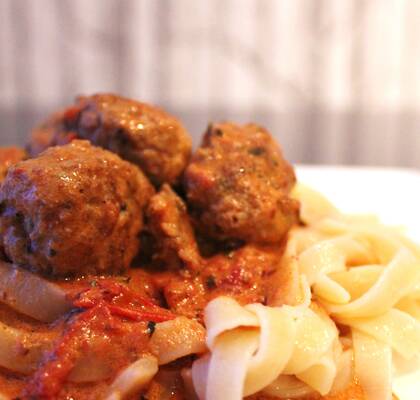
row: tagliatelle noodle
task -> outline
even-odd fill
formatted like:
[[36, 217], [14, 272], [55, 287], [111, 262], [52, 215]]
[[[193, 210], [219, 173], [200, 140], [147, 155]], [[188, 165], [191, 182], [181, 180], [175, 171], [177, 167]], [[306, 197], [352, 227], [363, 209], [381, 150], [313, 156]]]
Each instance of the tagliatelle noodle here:
[[328, 275], [323, 275], [318, 278], [313, 286], [314, 295], [315, 294], [327, 301], [334, 304], [346, 304], [351, 298], [351, 296], [345, 288], [338, 284], [332, 279]]
[[[346, 262], [345, 270], [336, 267], [337, 271], [327, 273], [327, 283], [330, 278], [351, 296], [350, 301], [346, 304], [331, 296], [331, 289], [323, 283], [325, 271], [334, 270], [333, 266], [325, 269], [325, 265], [313, 265], [313, 269], [323, 272], [318, 276], [321, 286], [315, 281], [312, 287], [313, 293], [332, 315], [337, 322], [358, 329], [359, 333], [364, 332], [376, 341], [378, 347], [387, 346], [407, 358], [420, 356], [420, 334], [419, 325], [420, 305], [414, 301], [420, 282], [420, 247], [401, 235], [400, 231], [382, 226], [376, 218], [351, 217], [339, 215], [334, 208], [330, 216], [324, 213], [324, 218], [318, 218], [308, 222], [313, 224], [313, 228], [326, 236], [325, 243], [336, 237], [351, 237], [361, 244], [370, 248], [372, 263], [365, 263], [361, 260], [352, 263]], [[365, 370], [360, 362], [356, 360], [357, 372], [364, 387], [371, 378], [364, 376]], [[386, 390], [390, 397], [391, 390], [389, 384]], [[305, 264], [300, 264], [301, 269], [305, 272]], [[377, 399], [372, 395], [367, 394], [367, 398]], [[302, 251], [310, 251], [310, 246]], [[384, 380], [384, 388], [388, 385]]]
[[369, 265], [365, 266], [361, 266], [343, 271], [336, 272], [329, 274], [330, 279], [334, 280], [338, 284], [350, 295], [353, 300], [358, 298], [366, 292], [379, 278], [383, 271], [383, 266], [379, 265]]
[[[210, 358], [210, 354], [206, 354], [195, 361], [192, 366], [191, 371], [191, 376], [194, 389], [195, 393], [198, 395], [199, 399], [205, 399], [206, 395], [207, 383], [209, 371]], [[238, 381], [237, 377], [235, 377], [235, 381]]]
[[[209, 353], [194, 362], [192, 372], [194, 387], [200, 398], [210, 400], [227, 398], [237, 400], [261, 390], [268, 395], [290, 398], [297, 398], [315, 391], [323, 395], [337, 393], [348, 385], [354, 374], [361, 384], [367, 400], [392, 399], [392, 350], [408, 359], [420, 355], [420, 247], [403, 236], [399, 229], [382, 226], [377, 218], [366, 216], [344, 216], [319, 194], [298, 184], [293, 195], [302, 202], [301, 217], [306, 226], [293, 228], [289, 235], [282, 266], [298, 270], [299, 277], [292, 286], [296, 294], [287, 296], [271, 296], [268, 307], [260, 304], [241, 306], [232, 299], [221, 297], [210, 302], [205, 311]], [[340, 338], [335, 323], [349, 327], [353, 336]], [[279, 321], [290, 336], [280, 334]], [[284, 298], [290, 298], [291, 305], [284, 304]], [[315, 303], [321, 304], [325, 311], [318, 308]], [[345, 352], [340, 342], [345, 343]]]
[[120, 400], [128, 397], [134, 394], [146, 386], [158, 371], [158, 361], [156, 357], [146, 354], [128, 366], [116, 377], [110, 388], [109, 393], [106, 398], [106, 400]]
[[[220, 297], [209, 304], [208, 311], [206, 315], [206, 325], [210, 326], [210, 322], [215, 322], [213, 329], [209, 329], [207, 345], [213, 350], [209, 368], [207, 398], [218, 398], [218, 386], [224, 386], [228, 381], [230, 386], [229, 392], [224, 395], [234, 399], [238, 392], [247, 395], [252, 394], [262, 389], [277, 377], [285, 366], [293, 349], [295, 334], [294, 316], [285, 309], [269, 308], [259, 304], [250, 305], [244, 308], [240, 307], [234, 300], [224, 297]], [[240, 385], [234, 386], [235, 375], [242, 376]], [[225, 318], [214, 321], [214, 314], [219, 315], [224, 312]], [[223, 376], [219, 376], [221, 371], [224, 371]], [[229, 364], [229, 372], [225, 371]], [[255, 326], [262, 328], [257, 330]], [[234, 375], [232, 380], [230, 374]]]
[[248, 365], [244, 388], [244, 395], [254, 394], [265, 387], [275, 379], [285, 368], [294, 350], [293, 342], [296, 341], [297, 331], [296, 327], [293, 321], [294, 315], [284, 308], [269, 308], [259, 304], [247, 305], [247, 310], [251, 311], [258, 317], [260, 330], [258, 348], [252, 357]]
[[392, 400], [392, 354], [391, 347], [367, 335], [356, 330], [352, 330], [352, 334], [355, 357], [355, 372], [362, 385], [366, 398], [371, 399]]
[[[288, 312], [296, 312], [295, 324], [296, 334], [293, 352], [287, 364], [282, 372], [285, 374], [294, 375], [305, 372], [315, 364], [321, 362], [321, 358], [326, 354], [330, 357], [330, 351], [333, 345], [334, 340], [338, 337], [337, 329], [331, 321], [326, 321], [322, 319], [313, 311], [309, 308], [305, 308], [297, 312], [301, 315], [297, 315], [296, 310], [291, 310]], [[290, 307], [285, 306], [286, 310]]]
[[[226, 297], [220, 297], [209, 303], [206, 313], [206, 324], [209, 328], [207, 343], [212, 355], [193, 364], [193, 379], [197, 392], [202, 399], [238, 399], [255, 393], [266, 387], [283, 373], [302, 373], [302, 381], [317, 382], [317, 388], [325, 394], [329, 391], [335, 376], [335, 364], [333, 360], [333, 343], [338, 340], [338, 332], [333, 323], [322, 318], [308, 306], [295, 306], [269, 307], [258, 304], [254, 304], [242, 307], [235, 301]], [[240, 325], [243, 321], [248, 325]], [[220, 327], [228, 327], [225, 331]], [[216, 313], [220, 318], [215, 318]], [[257, 323], [255, 327], [255, 316]], [[235, 327], [233, 321], [237, 322]]]
[[327, 354], [322, 356], [318, 361], [306, 370], [296, 375], [297, 378], [304, 382], [311, 387], [321, 394], [325, 395], [329, 393], [331, 389], [335, 379], [337, 371], [336, 364], [331, 354]]
[[416, 319], [416, 320], [420, 321], [420, 303], [418, 299], [414, 299], [408, 296], [407, 296], [396, 304], [395, 308], [404, 312], [410, 315]]
[[205, 337], [205, 328], [198, 322], [182, 316], [174, 319], [156, 324], [155, 328], [149, 343], [150, 350], [157, 356], [159, 365], [166, 364], [182, 357], [192, 354], [200, 354], [206, 352]]
[[420, 269], [419, 260], [414, 257], [408, 250], [402, 249], [396, 255], [389, 265], [385, 267], [383, 272], [375, 283], [364, 294], [354, 301], [344, 305], [326, 305], [331, 313], [338, 317], [364, 317], [375, 316], [385, 312], [395, 305], [401, 299], [411, 291], [420, 278]]
[[398, 353], [405, 358], [409, 359], [414, 355], [420, 353], [420, 322], [408, 314], [397, 309], [392, 308], [387, 312], [376, 317], [368, 318], [358, 318], [338, 319], [338, 322], [356, 329], [359, 331], [369, 335], [379, 341], [390, 346]]
[[[207, 344], [210, 348], [213, 347], [215, 339], [219, 335], [225, 331], [228, 331], [239, 326], [244, 327], [258, 327], [258, 319], [253, 313], [248, 312], [233, 299], [226, 297], [219, 297], [208, 304], [206, 308], [205, 323], [207, 330]], [[224, 318], [222, 320], [219, 316], [223, 314]]]
[[330, 392], [333, 395], [341, 392], [347, 388], [348, 383], [352, 381], [353, 376], [354, 372], [354, 365], [353, 360], [354, 354], [353, 349], [349, 349], [344, 351], [339, 355], [336, 366], [337, 370], [337, 374], [334, 382]]
[[264, 394], [275, 397], [292, 399], [296, 398], [300, 398], [307, 395], [311, 394], [315, 391], [302, 381], [291, 375], [281, 375], [263, 390]]

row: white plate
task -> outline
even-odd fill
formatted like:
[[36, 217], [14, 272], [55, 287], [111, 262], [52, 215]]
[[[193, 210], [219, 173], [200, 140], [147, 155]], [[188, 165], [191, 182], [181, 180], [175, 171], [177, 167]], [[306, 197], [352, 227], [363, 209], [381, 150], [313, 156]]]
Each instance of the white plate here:
[[[384, 223], [407, 227], [407, 234], [414, 240], [420, 243], [420, 172], [412, 170], [379, 168], [298, 166], [297, 171], [298, 180], [319, 191], [332, 201], [341, 211], [349, 213], [366, 213], [378, 215]], [[400, 400], [418, 400], [420, 396], [420, 363], [416, 372], [398, 377], [394, 382], [394, 391]]]

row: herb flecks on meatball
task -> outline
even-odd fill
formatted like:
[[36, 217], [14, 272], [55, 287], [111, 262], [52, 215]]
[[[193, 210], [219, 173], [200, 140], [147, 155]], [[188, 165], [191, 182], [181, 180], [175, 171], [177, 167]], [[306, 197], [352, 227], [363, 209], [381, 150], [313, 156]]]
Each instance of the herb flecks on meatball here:
[[193, 156], [191, 162], [185, 172], [184, 181], [188, 202], [201, 230], [205, 234], [220, 240], [235, 239], [261, 243], [273, 243], [281, 241], [289, 229], [297, 220], [299, 204], [288, 196], [295, 182], [295, 175], [292, 167], [283, 157], [281, 150], [266, 129], [254, 124], [241, 126], [231, 123], [211, 124], [203, 139], [202, 145]]
[[71, 276], [92, 273], [116, 273], [126, 270], [138, 249], [138, 236], [143, 224], [143, 210], [154, 189], [140, 170], [111, 152], [92, 146], [89, 142], [77, 140], [68, 145], [50, 148], [37, 158], [23, 161], [10, 168], [0, 191], [0, 241], [3, 245], [6, 255], [16, 264], [28, 266], [47, 275], [62, 276]]
[[78, 98], [75, 105], [64, 112], [55, 114], [33, 132], [32, 139], [28, 149], [35, 149], [31, 153], [36, 153], [48, 146], [61, 145], [76, 137], [89, 140], [94, 144], [116, 153], [122, 158], [135, 164], [144, 172], [156, 186], [166, 182], [172, 185], [179, 183], [182, 174], [189, 160], [191, 152], [191, 140], [186, 130], [179, 120], [162, 110], [154, 106], [111, 94], [97, 94], [90, 96], [83, 96]]

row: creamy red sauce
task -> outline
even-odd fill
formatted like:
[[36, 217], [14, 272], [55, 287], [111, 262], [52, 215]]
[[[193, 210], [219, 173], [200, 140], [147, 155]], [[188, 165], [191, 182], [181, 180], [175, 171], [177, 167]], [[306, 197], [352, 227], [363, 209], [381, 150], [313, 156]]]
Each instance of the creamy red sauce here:
[[[46, 353], [41, 363], [33, 376], [29, 378], [8, 373], [0, 374], [0, 381], [2, 392], [11, 396], [18, 396], [22, 399], [42, 399], [51, 400], [61, 398], [90, 399], [94, 393], [103, 395], [117, 373], [123, 368], [140, 357], [141, 354], [148, 352], [148, 342], [155, 323], [172, 319], [176, 316], [168, 310], [159, 306], [156, 300], [146, 293], [152, 289], [150, 283], [145, 283], [148, 279], [142, 279], [143, 285], [137, 285], [137, 291], [132, 290], [127, 283], [135, 284], [141, 277], [146, 278], [146, 272], [134, 272], [131, 277], [110, 278], [96, 277], [89, 277], [71, 281], [60, 282], [61, 287], [65, 288], [74, 305], [73, 311], [62, 319], [50, 325], [34, 321], [30, 318], [21, 316], [6, 306], [0, 304], [0, 317], [4, 323], [17, 328], [39, 333], [52, 339], [51, 350]], [[67, 383], [68, 379], [78, 362], [89, 361], [89, 357], [99, 357], [101, 364], [100, 368], [107, 377], [101, 381], [89, 384], [90, 392], [84, 388], [87, 384]]]

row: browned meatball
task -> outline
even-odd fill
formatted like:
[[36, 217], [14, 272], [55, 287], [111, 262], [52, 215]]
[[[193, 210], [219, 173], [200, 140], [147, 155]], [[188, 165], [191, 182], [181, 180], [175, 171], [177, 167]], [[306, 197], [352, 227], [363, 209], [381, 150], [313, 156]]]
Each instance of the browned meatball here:
[[288, 195], [295, 182], [295, 175], [292, 167], [283, 157], [280, 149], [266, 129], [254, 124], [241, 126], [230, 123], [211, 124], [204, 137], [201, 147], [197, 150], [185, 172], [185, 185], [188, 201], [197, 220], [201, 231], [216, 239], [239, 239], [252, 242], [273, 243], [281, 241], [287, 231], [297, 219], [299, 207], [297, 202], [291, 199]]
[[153, 183], [158, 184], [165, 182], [172, 184], [177, 182], [189, 159], [191, 148], [191, 140], [182, 124], [175, 118], [157, 107], [109, 94], [100, 94], [80, 98], [78, 104], [81, 109], [77, 130], [80, 136], [89, 140], [93, 143], [106, 148], [118, 154], [123, 158], [140, 166]]
[[77, 133], [73, 131], [78, 115], [79, 109], [75, 107], [70, 107], [64, 110], [60, 111], [53, 114], [45, 121], [33, 129], [31, 135], [30, 140], [26, 147], [28, 153], [31, 157], [35, 157], [48, 148], [48, 147], [67, 144], [77, 138]]
[[127, 269], [132, 259], [138, 250], [138, 234], [143, 224], [143, 210], [148, 200], [154, 192], [153, 188], [141, 171], [108, 151], [92, 146], [86, 141], [77, 140], [68, 145], [50, 148], [37, 158], [20, 162], [10, 169], [0, 190], [0, 240], [3, 244], [7, 256], [16, 264], [29, 266], [40, 272], [57, 276], [66, 276], [93, 273], [116, 273]]
[[17, 147], [6, 147], [4, 148], [0, 148], [0, 183], [3, 181], [6, 175], [9, 168], [16, 163], [22, 160], [27, 156], [24, 150]]
[[159, 108], [111, 94], [97, 94], [78, 98], [75, 105], [64, 112], [53, 115], [50, 119], [34, 132], [32, 141], [29, 147], [38, 151], [38, 142], [45, 142], [44, 136], [52, 129], [54, 133], [52, 138], [48, 140], [48, 145], [59, 145], [67, 142], [76, 136], [90, 141], [94, 144], [116, 153], [126, 160], [138, 165], [154, 184], [159, 185], [165, 182], [172, 184], [177, 184], [183, 171], [188, 163], [191, 151], [191, 139], [182, 124], [174, 117]]
[[146, 211], [147, 221], [147, 229], [154, 238], [154, 248], [153, 261], [167, 269], [178, 269], [184, 267], [194, 270], [198, 270], [201, 265], [201, 260], [198, 248], [186, 206], [169, 185], [165, 184], [158, 193], [152, 197]]
[[[6, 176], [8, 169], [13, 165], [18, 162], [22, 160], [27, 156], [24, 150], [17, 147], [6, 147], [4, 148], [0, 148], [0, 186]], [[4, 250], [0, 240], [0, 260], [5, 258], [4, 254]]]

